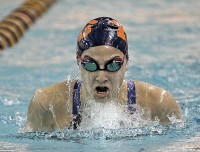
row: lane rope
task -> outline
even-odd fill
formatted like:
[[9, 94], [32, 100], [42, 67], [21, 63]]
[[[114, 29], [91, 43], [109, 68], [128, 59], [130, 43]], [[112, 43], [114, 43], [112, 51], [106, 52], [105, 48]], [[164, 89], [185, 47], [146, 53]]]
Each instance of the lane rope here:
[[19, 40], [30, 27], [34, 24], [36, 20], [44, 14], [52, 5], [56, 0], [26, 0], [26, 1], [22, 3], [19, 7], [14, 10], [0, 21], [0, 51], [1, 51], [16, 44]]

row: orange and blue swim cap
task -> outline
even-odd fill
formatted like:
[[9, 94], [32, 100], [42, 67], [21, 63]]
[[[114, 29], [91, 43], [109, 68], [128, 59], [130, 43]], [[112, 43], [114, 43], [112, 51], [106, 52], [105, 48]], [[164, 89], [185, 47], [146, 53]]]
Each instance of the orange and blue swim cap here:
[[112, 46], [112, 47], [116, 48], [122, 52], [126, 57], [128, 60], [128, 46], [127, 37], [125, 32], [123, 28], [119, 22], [109, 17], [99, 17], [88, 22], [84, 28], [83, 28], [78, 37], [77, 44], [77, 57], [80, 57], [83, 52], [88, 49], [92, 47], [104, 45]]

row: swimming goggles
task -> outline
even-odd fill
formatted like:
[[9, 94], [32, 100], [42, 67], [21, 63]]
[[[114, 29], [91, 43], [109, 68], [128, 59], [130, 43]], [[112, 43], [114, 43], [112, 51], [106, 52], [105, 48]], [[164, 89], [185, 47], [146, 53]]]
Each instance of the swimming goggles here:
[[94, 60], [90, 58], [86, 58], [86, 59], [79, 58], [79, 60], [81, 63], [82, 67], [86, 70], [90, 72], [94, 72], [98, 70], [103, 70], [111, 72], [115, 72], [119, 70], [122, 66], [124, 61], [124, 57], [123, 59], [119, 58], [115, 58], [108, 61], [105, 65], [104, 69], [100, 69], [100, 68], [97, 62]]

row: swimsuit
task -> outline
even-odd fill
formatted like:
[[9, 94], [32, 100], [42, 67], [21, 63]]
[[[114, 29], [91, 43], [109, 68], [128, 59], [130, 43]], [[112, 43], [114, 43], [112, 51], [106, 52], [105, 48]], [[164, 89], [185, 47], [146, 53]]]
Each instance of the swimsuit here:
[[[76, 129], [79, 125], [81, 121], [80, 108], [81, 103], [80, 98], [80, 90], [82, 81], [81, 80], [77, 80], [74, 86], [73, 95], [73, 104], [72, 108], [73, 120], [73, 124], [72, 124], [74, 129]], [[128, 89], [128, 96], [127, 94], [128, 102], [128, 111], [129, 109], [130, 113], [133, 113], [135, 111], [135, 107], [134, 109], [133, 104], [136, 104], [136, 98], [135, 85], [133, 81], [131, 80], [130, 79], [127, 83]]]

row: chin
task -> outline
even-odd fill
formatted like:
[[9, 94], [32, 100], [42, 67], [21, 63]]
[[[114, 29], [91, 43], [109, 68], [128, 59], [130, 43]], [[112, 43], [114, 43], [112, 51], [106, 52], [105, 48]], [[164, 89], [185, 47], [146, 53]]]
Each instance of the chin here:
[[111, 99], [110, 98], [109, 96], [105, 97], [99, 97], [94, 95], [94, 100], [97, 102], [107, 102]]

